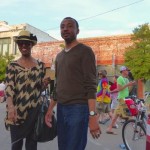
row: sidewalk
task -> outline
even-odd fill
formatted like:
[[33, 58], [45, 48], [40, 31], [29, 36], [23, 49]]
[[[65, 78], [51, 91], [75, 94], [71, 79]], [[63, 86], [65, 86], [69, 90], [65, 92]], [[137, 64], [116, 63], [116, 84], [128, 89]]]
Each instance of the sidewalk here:
[[[122, 127], [119, 123], [119, 129], [113, 129], [119, 134], [117, 135], [110, 135], [106, 134], [106, 129], [109, 123], [109, 120], [105, 125], [101, 125], [102, 134], [101, 135], [99, 139], [94, 140], [91, 136], [89, 132], [88, 137], [87, 145], [85, 150], [120, 150], [122, 149], [118, 146], [124, 142], [122, 142], [121, 129]], [[5, 103], [0, 103], [0, 135], [1, 133], [0, 143], [1, 147], [0, 150], [10, 150], [11, 148], [11, 142], [9, 131], [6, 131], [4, 124], [4, 120], [6, 107], [6, 103], [4, 102]], [[57, 138], [53, 139], [55, 140], [49, 142], [43, 143], [38, 143], [38, 150], [58, 150], [57, 142]], [[25, 150], [25, 148], [22, 149]]]

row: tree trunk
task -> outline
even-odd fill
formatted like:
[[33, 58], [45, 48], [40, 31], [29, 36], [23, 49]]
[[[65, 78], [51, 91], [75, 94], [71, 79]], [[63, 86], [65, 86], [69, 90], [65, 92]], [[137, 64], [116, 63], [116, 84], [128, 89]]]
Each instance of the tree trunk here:
[[145, 86], [145, 82], [142, 80], [138, 80], [138, 84], [137, 93], [138, 98], [143, 99], [144, 98]]

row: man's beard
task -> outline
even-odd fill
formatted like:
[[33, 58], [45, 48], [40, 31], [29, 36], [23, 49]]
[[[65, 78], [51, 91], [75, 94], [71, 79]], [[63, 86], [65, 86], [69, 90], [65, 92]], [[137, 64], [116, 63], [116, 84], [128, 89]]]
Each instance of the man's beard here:
[[73, 42], [76, 38], [76, 36], [73, 37], [64, 39], [67, 44], [69, 44]]

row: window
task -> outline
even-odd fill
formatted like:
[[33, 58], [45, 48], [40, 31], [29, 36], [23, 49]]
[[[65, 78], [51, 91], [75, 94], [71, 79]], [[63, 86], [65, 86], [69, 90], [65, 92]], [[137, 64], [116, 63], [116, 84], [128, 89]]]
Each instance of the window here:
[[2, 55], [6, 55], [4, 54], [8, 52], [9, 53], [11, 45], [11, 39], [9, 38], [2, 38], [4, 39], [0, 39], [0, 52]]

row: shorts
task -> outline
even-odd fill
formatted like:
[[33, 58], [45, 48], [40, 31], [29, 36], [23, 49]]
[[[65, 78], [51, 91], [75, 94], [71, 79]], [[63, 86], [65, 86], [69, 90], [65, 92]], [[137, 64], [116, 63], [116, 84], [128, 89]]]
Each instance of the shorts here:
[[110, 111], [110, 103], [106, 103], [96, 102], [96, 110], [98, 114], [105, 113], [109, 113]]
[[124, 100], [122, 99], [121, 99], [117, 102], [119, 102], [118, 107], [117, 105], [117, 109], [116, 107], [114, 114], [115, 112], [115, 115], [119, 115], [121, 117], [125, 119], [129, 119], [131, 117], [127, 114], [126, 110], [128, 110], [128, 109], [127, 105], [126, 105]]
[[119, 103], [117, 99], [113, 99], [111, 103], [111, 109], [116, 109]]
[[4, 97], [4, 91], [0, 91], [0, 96], [3, 97]]

